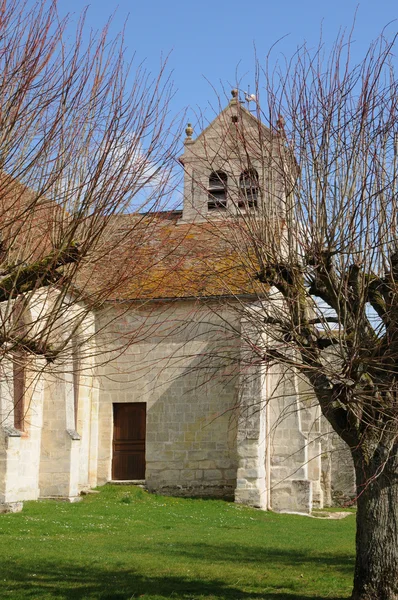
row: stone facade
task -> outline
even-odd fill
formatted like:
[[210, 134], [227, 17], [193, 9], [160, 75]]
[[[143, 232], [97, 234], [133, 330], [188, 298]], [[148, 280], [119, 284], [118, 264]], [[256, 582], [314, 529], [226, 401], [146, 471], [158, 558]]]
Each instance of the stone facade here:
[[[184, 196], [182, 222], [188, 223], [211, 219], [218, 219], [244, 212], [245, 208], [240, 201], [242, 186], [241, 176], [245, 166], [256, 171], [259, 192], [256, 201], [260, 210], [266, 207], [268, 217], [275, 221], [283, 217], [283, 209], [286, 199], [281, 170], [286, 167], [281, 161], [281, 148], [279, 138], [271, 135], [269, 129], [260, 123], [250, 112], [245, 110], [235, 95], [227, 106], [194, 140], [190, 128], [186, 129], [188, 134], [185, 140], [184, 154], [179, 158], [184, 167]], [[209, 210], [208, 204], [209, 176], [211, 172], [215, 173], [224, 172], [227, 178], [229, 204], [227, 213], [221, 209]]]
[[[112, 329], [106, 333], [110, 339], [119, 339], [124, 330], [152, 331], [154, 322], [158, 324], [156, 334], [132, 345], [121, 355], [111, 352], [98, 371], [100, 384], [99, 403], [98, 483], [102, 484], [112, 479], [112, 407], [114, 403], [145, 402], [147, 407], [146, 452], [146, 484], [149, 490], [173, 495], [234, 497], [237, 502], [265, 509], [286, 510], [309, 512], [313, 505], [322, 506], [319, 429], [320, 425], [318, 409], [311, 405], [303, 406], [298, 383], [294, 377], [277, 369], [269, 370], [249, 364], [247, 345], [242, 345], [240, 333], [246, 324], [233, 322], [237, 314], [228, 306], [222, 313], [219, 302], [216, 309], [201, 307], [196, 301], [182, 300], [169, 305], [159, 304], [155, 307], [133, 311], [121, 307], [112, 309]], [[222, 342], [228, 337], [229, 364], [212, 364], [225, 350]], [[250, 365], [242, 371], [236, 368], [244, 353], [243, 363]], [[111, 317], [108, 310], [102, 317], [106, 323]], [[235, 340], [228, 334], [232, 329], [235, 333]]]
[[[236, 481], [236, 428], [234, 408], [237, 404], [237, 387], [236, 378], [219, 377], [218, 381], [214, 381], [216, 368], [200, 358], [217, 352], [217, 342], [213, 333], [221, 319], [213, 316], [209, 310], [199, 308], [192, 302], [173, 302], [170, 306], [159, 305], [148, 310], [127, 311], [123, 308], [113, 309], [111, 338], [118, 339], [124, 329], [153, 330], [153, 324], [157, 322], [156, 335], [147, 337], [128, 348], [122, 355], [112, 359], [112, 354], [98, 370], [100, 385], [98, 483], [104, 483], [111, 479], [112, 436], [112, 407], [115, 402], [145, 402], [147, 406], [146, 441], [146, 484], [149, 489], [171, 494], [233, 497]], [[108, 310], [101, 318], [108, 320], [110, 315]], [[195, 322], [188, 322], [195, 314]]]
[[[145, 437], [145, 483], [149, 490], [171, 495], [235, 498], [236, 502], [264, 509], [310, 512], [313, 506], [319, 507], [352, 493], [353, 477], [347, 450], [330, 437], [321, 442], [323, 424], [310, 392], [294, 373], [275, 367], [267, 368], [250, 357], [250, 340], [255, 334], [235, 305], [261, 311], [250, 294], [233, 296], [223, 292], [203, 293], [208, 282], [198, 284], [196, 298], [191, 294], [169, 297], [166, 293], [144, 300], [120, 300], [87, 317], [81, 325], [79, 371], [75, 374], [73, 360], [44, 368], [38, 360], [27, 369], [24, 398], [24, 431], [15, 428], [14, 387], [16, 383], [12, 364], [2, 361], [0, 379], [0, 511], [19, 510], [24, 499], [51, 498], [77, 501], [82, 490], [111, 481], [115, 446], [114, 405], [144, 403], [146, 408]], [[235, 127], [234, 115], [238, 104], [235, 96], [224, 112], [193, 142], [189, 128], [182, 162], [185, 168], [184, 208], [173, 228], [182, 231], [186, 224], [228, 218], [222, 210], [210, 210], [208, 203], [209, 163], [214, 171], [225, 168], [220, 142], [237, 153], [235, 133], [226, 138], [221, 135], [226, 126]], [[279, 215], [284, 195], [276, 170], [274, 175], [254, 156], [251, 164], [258, 172], [273, 218]], [[259, 133], [259, 124], [250, 113], [241, 109], [240, 117], [256, 139]], [[241, 165], [237, 154], [227, 177], [239, 187]], [[270, 143], [269, 133], [261, 125], [260, 138]], [[204, 242], [197, 230], [194, 242]], [[267, 158], [273, 160], [272, 146]], [[261, 340], [253, 340], [254, 345], [262, 344]]]
[[[81, 490], [96, 484], [96, 465], [94, 478], [90, 476], [90, 444], [92, 440], [91, 433], [95, 428], [95, 399], [97, 392], [95, 385], [93, 355], [82, 361], [81, 370], [73, 385], [72, 365], [64, 363], [49, 369], [37, 359], [27, 365], [24, 400], [24, 423], [23, 430], [17, 430], [14, 426], [13, 374], [12, 365], [3, 360], [0, 390], [1, 430], [0, 473], [0, 503], [7, 511], [20, 506], [21, 501], [42, 498], [58, 498], [70, 501], [77, 501]], [[84, 324], [85, 335], [89, 338], [93, 333], [94, 318], [89, 316]], [[78, 415], [75, 415], [75, 405], [74, 398], [76, 383], [79, 389]], [[84, 435], [79, 435], [76, 430], [76, 426]]]
[[[96, 365], [86, 364], [80, 373], [78, 415], [74, 415], [74, 388], [70, 373], [54, 372], [37, 379], [30, 392], [25, 421], [25, 432], [17, 431], [12, 425], [12, 411], [8, 378], [4, 377], [1, 392], [3, 419], [0, 467], [0, 500], [4, 510], [15, 510], [24, 499], [55, 498], [76, 501], [81, 491], [112, 480], [113, 426], [113, 404], [118, 403], [146, 403], [145, 482], [149, 490], [172, 495], [234, 498], [237, 502], [265, 509], [309, 512], [313, 505], [323, 506], [323, 492], [330, 503], [333, 499], [331, 481], [339, 482], [336, 472], [321, 464], [319, 415], [315, 406], [303, 404], [299, 383], [289, 374], [252, 365], [242, 371], [238, 367], [244, 353], [244, 363], [250, 363], [240, 335], [246, 324], [238, 322], [230, 304], [222, 311], [191, 300], [182, 300], [169, 303], [156, 303], [148, 308], [121, 305], [110, 308], [97, 315], [97, 323], [107, 344], [107, 352]], [[134, 328], [141, 332], [143, 338], [120, 353], [119, 344], [123, 332]], [[326, 476], [330, 481], [328, 491], [324, 491]], [[229, 354], [227, 362], [224, 358], [227, 346]]]

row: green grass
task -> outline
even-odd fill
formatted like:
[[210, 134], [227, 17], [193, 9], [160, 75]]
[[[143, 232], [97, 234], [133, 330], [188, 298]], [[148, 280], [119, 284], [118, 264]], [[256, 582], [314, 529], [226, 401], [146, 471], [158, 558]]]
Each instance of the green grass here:
[[146, 600], [182, 599], [187, 600], [283, 600], [326, 599], [341, 600], [349, 596], [353, 567], [354, 537], [354, 516], [338, 521], [268, 513], [221, 501], [168, 498], [149, 494], [139, 488], [120, 486], [105, 486], [98, 495], [87, 496], [82, 503], [74, 504], [50, 501], [42, 502], [26, 502], [23, 513], [0, 516], [0, 599], [102, 599], [123, 600], [140, 598]]

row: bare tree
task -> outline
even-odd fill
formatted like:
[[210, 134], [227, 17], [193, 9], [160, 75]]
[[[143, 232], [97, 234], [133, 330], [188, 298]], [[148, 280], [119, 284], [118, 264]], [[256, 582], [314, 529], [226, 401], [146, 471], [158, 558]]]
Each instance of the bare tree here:
[[[30, 356], [44, 358], [49, 363], [71, 352], [71, 341], [91, 310], [116, 297], [140, 271], [140, 266], [134, 264], [134, 252], [148, 239], [156, 210], [165, 201], [173, 182], [173, 154], [177, 137], [173, 132], [174, 125], [167, 114], [172, 87], [163, 63], [155, 76], [148, 73], [143, 64], [127, 61], [123, 33], [113, 40], [108, 37], [108, 26], [96, 34], [87, 32], [83, 13], [72, 34], [69, 18], [59, 19], [56, 0], [42, 0], [33, 4], [16, 0], [0, 0], [0, 346], [2, 358], [22, 363]], [[128, 252], [129, 269], [113, 268], [112, 257]], [[19, 375], [23, 368], [16, 366]]]
[[[240, 256], [239, 269], [245, 271], [250, 293], [258, 298], [255, 311], [237, 297], [230, 304], [248, 321], [258, 343], [246, 340], [257, 361], [265, 365], [279, 364], [291, 369], [310, 383], [324, 416], [350, 448], [355, 467], [357, 491], [357, 548], [353, 600], [398, 599], [398, 376], [396, 367], [398, 355], [398, 250], [397, 227], [398, 83], [394, 70], [393, 41], [380, 37], [370, 48], [361, 63], [351, 63], [351, 38], [339, 37], [328, 56], [321, 45], [315, 52], [302, 47], [292, 59], [276, 70], [258, 68], [256, 97], [249, 97], [257, 122], [248, 127], [247, 110], [239, 101], [231, 119], [231, 110], [220, 114], [225, 123], [217, 135], [204, 134], [199, 159], [212, 158], [207, 205], [197, 208], [230, 248], [230, 256]], [[221, 164], [214, 160], [217, 143], [229, 149]]]

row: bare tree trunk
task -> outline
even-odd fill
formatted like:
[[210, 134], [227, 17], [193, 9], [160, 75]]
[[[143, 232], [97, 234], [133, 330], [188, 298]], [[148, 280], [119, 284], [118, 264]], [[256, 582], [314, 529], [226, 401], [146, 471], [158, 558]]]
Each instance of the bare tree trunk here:
[[357, 507], [356, 560], [352, 600], [398, 600], [398, 471], [397, 448], [395, 447], [388, 460], [381, 462], [372, 460], [370, 465], [365, 462], [362, 452], [353, 453], [356, 471], [358, 496]]

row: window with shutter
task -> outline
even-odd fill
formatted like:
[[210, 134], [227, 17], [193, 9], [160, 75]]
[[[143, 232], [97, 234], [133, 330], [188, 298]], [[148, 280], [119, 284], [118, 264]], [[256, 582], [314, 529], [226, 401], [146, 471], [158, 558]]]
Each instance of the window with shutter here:
[[216, 171], [211, 173], [209, 178], [208, 197], [208, 210], [221, 209], [226, 209], [227, 199], [227, 182], [228, 178], [226, 173], [222, 171]]
[[258, 172], [254, 169], [247, 169], [241, 173], [239, 182], [240, 186], [240, 198], [238, 204], [239, 208], [256, 208], [258, 203], [259, 181]]

